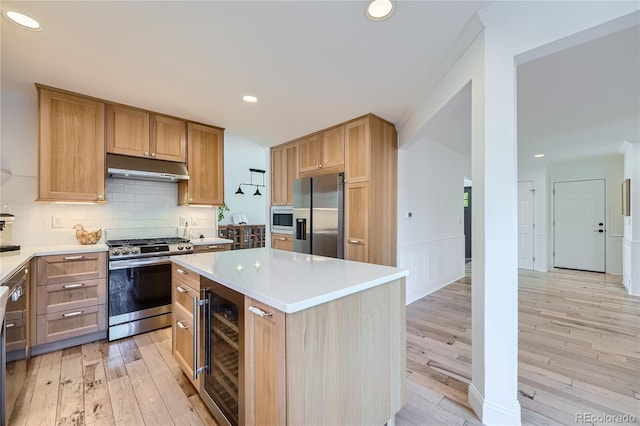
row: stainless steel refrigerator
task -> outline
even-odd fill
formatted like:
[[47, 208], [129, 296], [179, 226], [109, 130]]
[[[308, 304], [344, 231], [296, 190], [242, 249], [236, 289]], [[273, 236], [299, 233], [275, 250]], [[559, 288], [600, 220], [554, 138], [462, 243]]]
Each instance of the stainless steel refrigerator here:
[[344, 204], [344, 175], [341, 173], [298, 179], [294, 181], [293, 211], [294, 237], [294, 251], [336, 258], [344, 258], [343, 247], [343, 228], [344, 222], [343, 218]]

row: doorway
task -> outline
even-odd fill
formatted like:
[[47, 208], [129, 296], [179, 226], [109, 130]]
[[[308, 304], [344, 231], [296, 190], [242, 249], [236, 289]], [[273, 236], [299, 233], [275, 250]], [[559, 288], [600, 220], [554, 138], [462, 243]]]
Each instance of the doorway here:
[[534, 228], [534, 201], [535, 195], [534, 182], [530, 181], [518, 182], [518, 268], [533, 270], [535, 261], [534, 252], [534, 239], [535, 235]]
[[471, 261], [472, 252], [471, 251], [471, 222], [472, 190], [471, 186], [465, 186], [464, 189], [463, 201], [464, 209], [464, 224], [465, 246], [465, 264]]
[[605, 237], [606, 233], [605, 222], [605, 179], [600, 179], [590, 180], [562, 182], [555, 182], [553, 187], [554, 207], [554, 266], [558, 268], [574, 269], [598, 272], [605, 272]]

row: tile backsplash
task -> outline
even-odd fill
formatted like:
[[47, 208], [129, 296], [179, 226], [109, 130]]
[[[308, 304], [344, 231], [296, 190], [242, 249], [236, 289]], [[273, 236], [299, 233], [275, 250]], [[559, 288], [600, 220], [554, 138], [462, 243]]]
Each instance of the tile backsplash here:
[[12, 230], [14, 243], [26, 246], [49, 244], [76, 244], [74, 225], [81, 224], [88, 230], [103, 228], [103, 236], [100, 243], [104, 243], [106, 229], [132, 229], [137, 234], [144, 234], [144, 229], [159, 228], [174, 228], [176, 235], [182, 236], [184, 227], [180, 225], [182, 219], [189, 222], [189, 232], [196, 237], [203, 233], [206, 237], [215, 236], [217, 231], [217, 209], [177, 206], [177, 183], [117, 179], [107, 178], [107, 205], [95, 205], [42, 203], [35, 202], [37, 195], [37, 177], [13, 176], [7, 180], [3, 179], [0, 189], [0, 207], [2, 212], [16, 215]]

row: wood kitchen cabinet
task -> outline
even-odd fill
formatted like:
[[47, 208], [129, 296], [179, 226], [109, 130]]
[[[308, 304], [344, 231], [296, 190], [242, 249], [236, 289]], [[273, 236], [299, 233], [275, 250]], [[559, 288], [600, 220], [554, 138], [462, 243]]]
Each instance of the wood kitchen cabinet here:
[[[32, 332], [32, 342], [42, 345], [82, 336], [106, 330], [107, 312], [106, 308], [107, 278], [107, 258], [106, 252], [43, 256], [36, 258], [36, 284], [31, 286], [36, 297], [31, 300], [32, 315], [35, 325]], [[76, 345], [76, 341], [68, 344], [57, 347], [64, 347]]]
[[179, 162], [185, 162], [186, 154], [186, 121], [153, 113], [143, 110], [121, 105], [107, 104], [107, 111], [106, 131], [107, 139], [107, 152], [117, 154]]
[[37, 85], [39, 100], [39, 144], [38, 201], [105, 202], [105, 104], [94, 99], [51, 89], [45, 86]]
[[315, 171], [319, 169], [327, 169], [336, 168], [335, 172], [339, 172], [344, 166], [344, 127], [340, 126], [302, 139], [299, 143], [299, 172], [303, 173]]
[[298, 178], [298, 142], [294, 142], [288, 144], [276, 147], [271, 149], [271, 205], [293, 205], [293, 181]]
[[345, 225], [345, 259], [362, 262], [369, 262], [369, 211], [370, 207], [369, 198], [369, 182], [362, 182], [360, 183], [347, 183], [345, 186], [345, 217], [344, 221]]
[[173, 316], [172, 333], [172, 352], [180, 367], [195, 387], [199, 390], [201, 385], [199, 377], [196, 381], [193, 377], [194, 364], [194, 352], [196, 349], [201, 350], [199, 345], [194, 345], [194, 319], [193, 304], [194, 298], [200, 301], [200, 276], [194, 272], [186, 268], [172, 264], [172, 312]]
[[219, 243], [215, 244], [193, 244], [193, 251], [195, 254], [200, 253], [215, 252], [231, 250], [231, 243]]
[[178, 205], [206, 205], [219, 206], [224, 204], [224, 129], [188, 122], [187, 149], [187, 165], [189, 172], [189, 180], [178, 182]]
[[293, 236], [290, 234], [285, 234], [271, 233], [271, 249], [278, 249], [282, 250], [293, 251]]

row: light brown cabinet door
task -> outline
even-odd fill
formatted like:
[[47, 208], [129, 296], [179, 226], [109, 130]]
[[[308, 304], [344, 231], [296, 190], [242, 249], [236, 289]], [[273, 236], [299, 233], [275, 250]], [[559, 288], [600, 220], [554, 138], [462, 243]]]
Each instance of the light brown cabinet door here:
[[63, 311], [37, 316], [37, 343], [38, 345], [75, 337], [81, 336], [106, 329], [106, 309], [104, 304]]
[[293, 181], [298, 178], [298, 142], [271, 149], [271, 183], [272, 181], [271, 202], [272, 205], [293, 205]]
[[344, 151], [344, 126], [341, 126], [322, 133], [321, 161], [320, 162], [321, 168], [325, 168], [344, 165], [345, 156]]
[[37, 286], [64, 283], [75, 283], [107, 277], [107, 256], [106, 252], [95, 252], [89, 253], [42, 256], [37, 259]]
[[141, 157], [150, 158], [149, 135], [150, 124], [149, 117], [149, 113], [145, 111], [117, 105], [107, 104], [107, 126], [106, 130], [107, 138], [107, 152], [111, 153]]
[[364, 118], [347, 124], [345, 126], [345, 179], [347, 183], [370, 181], [370, 132], [368, 118]]
[[73, 310], [85, 307], [102, 304], [106, 304], [106, 278], [91, 280], [84, 280], [81, 282], [73, 282], [57, 284], [53, 284], [45, 286], [37, 286], [36, 302], [37, 304], [37, 314], [42, 315], [67, 310]]
[[151, 118], [150, 152], [151, 158], [170, 161], [181, 162], [186, 162], [186, 131], [187, 125], [185, 121], [178, 119], [161, 115], [153, 114]]
[[195, 348], [194, 343], [193, 316], [188, 313], [179, 307], [174, 307], [172, 314], [173, 315], [172, 334], [173, 356], [177, 361], [184, 373], [195, 387], [200, 390], [200, 379], [193, 380], [194, 358], [194, 352]]
[[104, 103], [81, 97], [53, 91], [39, 87], [39, 172], [38, 201], [91, 201], [98, 202], [105, 201], [105, 112]]
[[197, 204], [218, 206], [224, 204], [224, 137], [222, 129], [216, 128], [194, 123], [188, 123], [188, 148], [187, 161], [190, 179], [182, 184], [187, 186], [186, 200], [179, 196], [182, 204]]
[[299, 141], [299, 172], [302, 173], [315, 170], [321, 167], [321, 156], [322, 134], [317, 134]]
[[271, 149], [271, 205], [283, 205], [287, 196], [283, 195], [286, 188], [286, 161], [287, 151], [282, 147], [281, 147]]
[[368, 262], [369, 212], [369, 182], [363, 182], [361, 183], [349, 183], [345, 185], [345, 259], [350, 260], [364, 262]]
[[292, 235], [286, 234], [271, 234], [271, 248], [274, 249], [293, 251], [293, 242]]
[[[245, 319], [248, 354], [245, 364], [247, 371], [247, 411], [245, 419], [246, 424], [286, 425], [285, 359], [285, 314], [267, 305], [247, 297], [245, 303], [247, 308]], [[247, 309], [251, 306], [252, 310]]]

